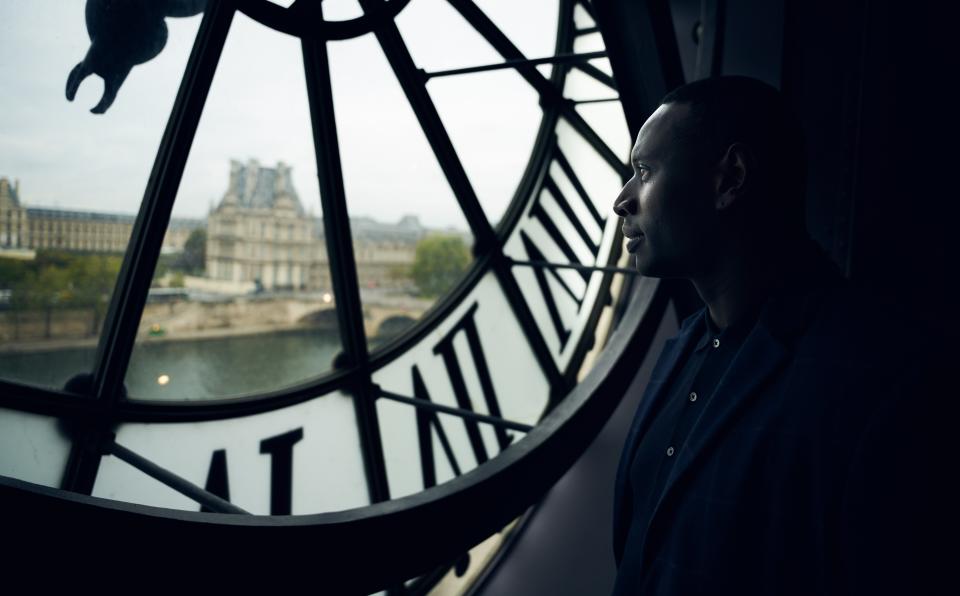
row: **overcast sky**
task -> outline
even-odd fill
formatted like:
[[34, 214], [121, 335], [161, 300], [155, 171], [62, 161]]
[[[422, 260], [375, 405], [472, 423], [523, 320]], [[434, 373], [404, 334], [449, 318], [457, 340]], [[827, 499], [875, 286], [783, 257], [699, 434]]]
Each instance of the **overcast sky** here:
[[[70, 68], [82, 60], [89, 46], [82, 0], [4, 0], [0, 5], [0, 82], [0, 176], [20, 180], [22, 200], [28, 205], [132, 213], [137, 210], [201, 17], [166, 20], [169, 30], [168, 44], [158, 57], [133, 69], [106, 115], [89, 113], [102, 94], [102, 83], [96, 75], [85, 80], [72, 104], [63, 95]], [[306, 208], [320, 214], [315, 160], [299, 40], [271, 30], [239, 14], [235, 18], [208, 98], [174, 209], [174, 216], [203, 217], [211, 204], [218, 202], [226, 189], [230, 159], [256, 159], [265, 166], [284, 161], [293, 167], [294, 183]], [[394, 222], [407, 213], [417, 215], [426, 226], [467, 226], [405, 97], [373, 35], [359, 38], [330, 44], [331, 68], [346, 189], [351, 213]], [[515, 72], [504, 71], [436, 79], [427, 85], [489, 218], [497, 221], [511, 198], [527, 162], [541, 114], [535, 93]], [[412, 0], [396, 20], [418, 67], [433, 70], [501, 61], [494, 51], [444, 0]], [[556, 0], [476, 0], [529, 58], [553, 54], [557, 21]], [[324, 0], [328, 18], [348, 17], [360, 13], [356, 0]]]

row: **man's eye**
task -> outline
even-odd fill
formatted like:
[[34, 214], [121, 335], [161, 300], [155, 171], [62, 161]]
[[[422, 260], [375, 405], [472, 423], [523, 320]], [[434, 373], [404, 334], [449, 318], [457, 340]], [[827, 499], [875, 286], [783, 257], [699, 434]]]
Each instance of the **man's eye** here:
[[641, 181], [646, 181], [649, 176], [649, 169], [645, 167], [640, 166], [636, 166], [635, 169], [637, 178]]

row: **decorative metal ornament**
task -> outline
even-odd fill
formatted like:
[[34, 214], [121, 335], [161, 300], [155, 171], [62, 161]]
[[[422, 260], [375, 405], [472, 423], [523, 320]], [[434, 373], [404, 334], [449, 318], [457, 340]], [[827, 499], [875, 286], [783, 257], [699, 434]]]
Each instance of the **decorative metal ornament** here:
[[207, 0], [88, 0], [85, 11], [86, 25], [91, 42], [91, 46], [83, 60], [72, 69], [66, 82], [66, 98], [72, 102], [82, 81], [92, 74], [98, 74], [104, 81], [104, 92], [100, 102], [90, 111], [102, 115], [112, 104], [120, 88], [133, 67], [153, 59], [161, 52], [167, 42], [167, 28], [163, 18], [193, 16], [203, 11]]
[[395, 18], [411, 0], [395, 0], [379, 1], [363, 5], [364, 15], [346, 20], [325, 20], [322, 15], [322, 2], [318, 0], [298, 0], [288, 7], [284, 7], [266, 0], [237, 0], [238, 10], [257, 21], [273, 29], [304, 39], [327, 41], [355, 38], [378, 29]]

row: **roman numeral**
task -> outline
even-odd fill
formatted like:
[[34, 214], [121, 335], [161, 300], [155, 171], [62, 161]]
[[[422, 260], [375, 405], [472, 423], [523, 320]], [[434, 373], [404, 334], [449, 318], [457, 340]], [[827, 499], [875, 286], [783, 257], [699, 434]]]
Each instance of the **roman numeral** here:
[[[594, 240], [581, 218], [575, 212], [570, 201], [553, 178], [548, 174], [543, 183], [543, 191], [550, 194], [558, 209], [549, 209], [543, 202], [543, 192], [536, 197], [529, 213], [529, 218], [538, 222], [569, 264], [594, 265], [600, 249], [599, 243]], [[547, 276], [552, 276], [562, 291], [574, 301], [579, 312], [584, 300], [554, 268], [534, 267], [534, 275], [560, 344], [560, 351], [564, 350], [571, 331], [563, 322], [557, 302], [557, 296], [548, 283]], [[564, 155], [557, 149], [554, 160], [574, 188], [576, 195], [597, 227], [602, 231], [604, 221]], [[572, 246], [572, 240], [562, 233], [556, 222], [563, 219], [577, 232], [575, 239], [582, 243], [594, 257], [593, 262], [583, 262]], [[531, 261], [550, 261], [543, 255], [547, 251], [538, 246], [527, 232], [521, 228], [518, 233], [524, 250]], [[579, 273], [585, 284], [589, 282], [592, 272], [580, 269]]]
[[[432, 352], [442, 357], [457, 405], [461, 409], [474, 411], [467, 388], [462, 368], [454, 347], [454, 339], [461, 333], [465, 336], [481, 387], [485, 403], [490, 416], [502, 417], [485, 356], [480, 341], [475, 319], [478, 304], [474, 303], [459, 322], [435, 345]], [[456, 458], [447, 435], [436, 412], [417, 408], [417, 425], [422, 474], [425, 488], [436, 485], [436, 470], [432, 436], [435, 432], [455, 475], [461, 475], [461, 468]], [[489, 456], [480, 431], [479, 422], [464, 418], [463, 423], [470, 445], [478, 465], [488, 460]], [[418, 367], [414, 366], [412, 370], [414, 395], [417, 399], [431, 401], [429, 394]], [[501, 451], [512, 443], [513, 437], [503, 428], [495, 427], [498, 446]]]
[[[440, 423], [436, 412], [418, 408], [416, 415], [418, 443], [420, 448], [422, 477], [424, 488], [428, 488], [436, 485], [436, 469], [433, 448], [432, 433], [436, 432], [447, 459], [455, 475], [459, 476], [461, 471], [445, 430]], [[431, 401], [418, 368], [415, 364], [412, 369], [414, 393], [414, 398]]]
[[[226, 461], [226, 452], [223, 448], [213, 453], [206, 482], [204, 487], [207, 491], [216, 495], [227, 501], [231, 500], [230, 499], [228, 476]], [[212, 510], [202, 505], [201, 512], [211, 512]]]
[[[554, 269], [534, 268], [533, 273], [542, 294], [554, 327], [560, 341], [560, 350], [563, 350], [570, 334], [570, 330], [565, 327], [559, 312], [554, 295], [547, 282], [547, 275], [551, 275], [561, 287], [576, 303], [578, 310], [582, 305], [582, 298], [578, 297], [563, 278]], [[529, 237], [524, 230], [520, 230], [519, 234], [525, 250], [531, 260], [536, 261], [545, 261], [546, 259]]]
[[292, 505], [292, 490], [293, 446], [303, 438], [303, 429], [299, 428], [264, 440], [260, 444], [260, 453], [271, 455], [271, 515], [290, 515]]
[[[260, 441], [260, 453], [269, 455], [271, 459], [271, 496], [270, 515], [289, 515], [292, 510], [293, 460], [293, 446], [303, 439], [303, 428], [299, 428]], [[227, 466], [227, 455], [224, 449], [215, 450], [212, 456], [204, 489], [228, 501], [230, 496]], [[206, 512], [213, 511], [205, 507], [200, 510]]]

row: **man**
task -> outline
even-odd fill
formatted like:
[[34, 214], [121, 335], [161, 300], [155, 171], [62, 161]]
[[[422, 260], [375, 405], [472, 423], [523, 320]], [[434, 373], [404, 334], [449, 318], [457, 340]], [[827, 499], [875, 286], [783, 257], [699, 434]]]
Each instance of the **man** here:
[[804, 208], [804, 150], [799, 126], [774, 88], [746, 77], [722, 77], [690, 83], [670, 93], [640, 130], [631, 157], [634, 173], [613, 204], [641, 275], [690, 279], [706, 307], [683, 321], [679, 335], [664, 346], [631, 427], [619, 463], [614, 506], [614, 551], [618, 567], [615, 594], [841, 594], [912, 593], [933, 580], [938, 509], [933, 502], [938, 482], [951, 470], [940, 449], [949, 433], [936, 430], [938, 386], [923, 350], [928, 344], [873, 300], [847, 288], [841, 273], [806, 235]]

